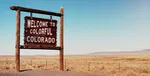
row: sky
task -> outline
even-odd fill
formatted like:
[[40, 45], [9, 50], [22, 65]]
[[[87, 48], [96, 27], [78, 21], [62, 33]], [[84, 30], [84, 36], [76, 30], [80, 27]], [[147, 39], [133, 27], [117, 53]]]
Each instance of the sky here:
[[[10, 11], [10, 6], [19, 6], [38, 9], [56, 12], [60, 12], [60, 6], [64, 7], [64, 51], [65, 55], [82, 54], [86, 54], [95, 52], [122, 51], [134, 51], [144, 49], [150, 49], [150, 8], [150, 0], [12, 0], [2, 0], [0, 3], [0, 55], [15, 55], [15, 48], [16, 16], [16, 12], [11, 10]], [[21, 48], [21, 55], [58, 55], [60, 51], [54, 50], [29, 50], [22, 50]], [[30, 13], [22, 12], [21, 13], [21, 44], [23, 45], [23, 41], [24, 21], [24, 17], [30, 15]], [[34, 17], [46, 18], [50, 17], [47, 15], [33, 14]], [[59, 28], [58, 29], [58, 38], [57, 43], [59, 47]], [[53, 15], [53, 19], [55, 19], [59, 21], [59, 17], [54, 17]], [[56, 25], [59, 27], [59, 23]]]

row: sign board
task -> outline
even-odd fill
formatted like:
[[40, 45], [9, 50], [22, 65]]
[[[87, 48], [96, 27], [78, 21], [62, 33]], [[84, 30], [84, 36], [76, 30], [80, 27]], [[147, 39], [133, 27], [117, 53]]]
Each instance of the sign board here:
[[57, 41], [56, 35], [57, 37], [57, 21], [55, 20], [41, 18], [33, 17], [26, 16], [25, 18], [24, 31], [24, 48], [38, 48], [36, 49], [41, 48], [57, 47], [56, 46]]

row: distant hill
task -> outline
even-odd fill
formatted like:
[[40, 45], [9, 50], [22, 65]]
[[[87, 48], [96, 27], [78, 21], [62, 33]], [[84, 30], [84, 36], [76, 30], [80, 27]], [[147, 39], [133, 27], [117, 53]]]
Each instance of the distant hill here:
[[107, 55], [105, 56], [114, 55], [150, 55], [150, 49], [143, 49], [145, 50], [132, 51], [122, 51], [108, 52], [96, 52], [88, 54], [89, 55], [100, 55], [104, 56]]

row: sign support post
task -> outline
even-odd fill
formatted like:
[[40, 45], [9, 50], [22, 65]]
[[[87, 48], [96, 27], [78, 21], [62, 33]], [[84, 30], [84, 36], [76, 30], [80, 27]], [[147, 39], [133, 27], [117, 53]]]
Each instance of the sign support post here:
[[19, 8], [16, 12], [16, 47], [15, 45], [16, 53], [16, 71], [20, 71], [20, 10]]
[[[60, 70], [64, 70], [64, 65], [63, 67], [64, 63], [63, 61], [64, 61], [63, 49], [64, 51], [64, 43], [63, 34], [64, 28], [63, 15], [60, 17], [60, 48], [61, 46], [60, 55]], [[64, 10], [62, 6], [60, 9], [60, 14], [64, 14]]]

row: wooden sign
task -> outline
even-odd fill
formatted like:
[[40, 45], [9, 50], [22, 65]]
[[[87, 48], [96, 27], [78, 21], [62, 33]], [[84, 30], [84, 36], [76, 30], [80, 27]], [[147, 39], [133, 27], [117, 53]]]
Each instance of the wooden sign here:
[[[19, 73], [20, 69], [20, 49], [36, 49], [53, 50], [59, 50], [59, 56], [60, 70], [64, 70], [64, 38], [64, 9], [62, 6], [60, 9], [60, 13], [48, 11], [36, 9], [23, 7], [17, 6], [11, 6], [10, 9], [16, 11], [16, 39], [15, 50], [16, 68], [15, 68]], [[56, 42], [57, 34], [57, 21], [55, 20], [47, 19], [32, 17], [32, 13], [42, 14], [50, 16], [55, 16], [60, 17], [60, 33], [59, 37], [60, 46], [56, 46], [57, 40]], [[21, 16], [21, 12], [29, 12], [31, 17], [27, 16], [25, 17], [24, 32], [24, 45], [20, 45], [20, 30]]]
[[40, 18], [26, 16], [25, 18], [24, 31], [24, 47], [27, 48], [38, 48], [36, 49], [41, 48], [57, 47], [56, 46], [56, 44], [57, 40], [56, 42], [57, 37], [56, 39], [57, 33], [57, 21], [55, 20]]

